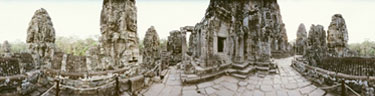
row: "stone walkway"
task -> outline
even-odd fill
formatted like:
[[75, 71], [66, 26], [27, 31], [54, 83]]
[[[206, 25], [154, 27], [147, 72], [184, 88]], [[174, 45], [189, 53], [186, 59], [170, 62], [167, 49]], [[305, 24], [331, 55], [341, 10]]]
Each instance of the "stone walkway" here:
[[296, 71], [290, 67], [293, 57], [288, 57], [290, 58], [278, 59], [275, 60], [279, 67], [279, 73], [274, 75], [268, 75], [263, 78], [258, 77], [254, 74], [243, 80], [235, 78], [231, 76], [223, 76], [219, 78], [207, 82], [203, 82], [195, 85], [182, 86], [179, 76], [179, 71], [174, 68], [170, 68], [168, 75], [164, 80], [163, 83], [153, 84], [148, 90], [143, 93], [143, 95], [148, 96], [210, 96], [320, 96], [324, 95], [325, 91], [311, 84], [311, 82], [307, 80], [303, 77]]

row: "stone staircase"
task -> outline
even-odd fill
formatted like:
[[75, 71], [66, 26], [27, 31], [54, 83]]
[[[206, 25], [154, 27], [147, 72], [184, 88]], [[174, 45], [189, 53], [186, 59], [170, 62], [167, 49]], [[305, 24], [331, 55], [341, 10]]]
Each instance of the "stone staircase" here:
[[276, 74], [277, 72], [277, 67], [274, 63], [270, 62], [257, 62], [255, 65], [258, 72], [257, 71], [257, 76], [260, 77], [264, 77], [269, 74]]
[[181, 78], [182, 82], [186, 84], [186, 83], [190, 84], [191, 83], [195, 83], [200, 82], [223, 75], [223, 74], [227, 74], [237, 78], [244, 79], [248, 78], [249, 75], [256, 72], [256, 75], [260, 77], [264, 77], [269, 74], [276, 74], [277, 72], [277, 68], [276, 64], [269, 62], [247, 62], [243, 63], [236, 63], [226, 64], [225, 66], [221, 66], [217, 68], [213, 68], [201, 69], [197, 72], [194, 74], [186, 74], [182, 73], [181, 76]]
[[194, 73], [196, 74], [181, 74], [181, 79], [183, 83], [194, 83], [199, 82], [213, 78], [218, 77], [226, 73], [229, 73], [231, 65], [229, 64], [224, 64], [226, 65], [222, 65], [216, 68], [211, 67], [213, 68], [202, 69], [196, 70], [198, 71]]
[[255, 67], [252, 65], [255, 63], [251, 62], [250, 63], [248, 62], [240, 64], [233, 64], [231, 69], [229, 69], [233, 71], [230, 72], [232, 76], [243, 79], [246, 79], [250, 73], [255, 71]]

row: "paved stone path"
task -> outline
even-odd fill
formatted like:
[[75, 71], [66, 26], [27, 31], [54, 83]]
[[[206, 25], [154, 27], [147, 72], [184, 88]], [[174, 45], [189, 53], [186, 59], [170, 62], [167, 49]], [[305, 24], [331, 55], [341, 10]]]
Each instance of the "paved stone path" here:
[[279, 67], [279, 74], [272, 75], [268, 75], [264, 78], [258, 77], [254, 74], [243, 80], [235, 78], [231, 76], [223, 76], [214, 80], [200, 83], [199, 84], [183, 86], [180, 81], [179, 71], [174, 68], [170, 68], [168, 75], [164, 80], [163, 83], [153, 84], [148, 90], [143, 93], [143, 95], [148, 96], [320, 96], [324, 95], [325, 91], [311, 84], [311, 82], [307, 80], [303, 77], [296, 71], [290, 67], [293, 57], [288, 57], [290, 58], [278, 59], [275, 60]]

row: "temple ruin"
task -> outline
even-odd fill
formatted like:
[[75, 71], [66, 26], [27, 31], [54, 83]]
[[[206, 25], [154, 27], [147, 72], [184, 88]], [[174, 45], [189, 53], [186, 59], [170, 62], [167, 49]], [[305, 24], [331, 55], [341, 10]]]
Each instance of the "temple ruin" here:
[[[305, 51], [305, 54], [302, 54], [303, 56], [295, 58], [293, 61], [292, 67], [311, 80], [311, 81], [323, 86], [347, 86], [341, 88], [340, 90], [332, 91], [333, 92], [338, 92], [342, 95], [357, 95], [370, 96], [374, 95], [374, 84], [373, 80], [374, 72], [372, 70], [374, 67], [373, 63], [368, 63], [373, 61], [373, 58], [363, 57], [354, 57], [354, 52], [348, 48], [348, 33], [345, 22], [341, 14], [335, 14], [332, 16], [332, 20], [328, 28], [327, 35], [322, 25], [312, 25], [310, 28], [309, 35], [308, 35], [306, 48], [300, 47], [303, 44], [296, 44], [297, 51]], [[302, 42], [303, 40], [297, 38], [297, 42]], [[297, 34], [301, 34], [299, 30]]]
[[[195, 26], [184, 26], [177, 30], [170, 31], [166, 42], [162, 43], [157, 30], [153, 25], [147, 30], [143, 42], [139, 42], [137, 27], [137, 13], [136, 0], [103, 0], [100, 18], [100, 35], [97, 46], [90, 47], [84, 56], [78, 56], [60, 51], [55, 44], [56, 33], [47, 10], [42, 8], [35, 11], [28, 26], [26, 42], [29, 50], [19, 53], [13, 53], [10, 42], [6, 41], [1, 45], [0, 64], [0, 95], [11, 96], [118, 96], [222, 96], [261, 96], [265, 95], [276, 96], [300, 96], [355, 95], [374, 96], [375, 73], [374, 58], [355, 57], [348, 47], [348, 31], [343, 16], [339, 14], [334, 14], [326, 32], [323, 25], [312, 25], [308, 31], [303, 23], [298, 26], [296, 43], [292, 44], [288, 42], [288, 38], [281, 14], [278, 0], [211, 0], [204, 16]], [[191, 37], [186, 38], [189, 32]]]

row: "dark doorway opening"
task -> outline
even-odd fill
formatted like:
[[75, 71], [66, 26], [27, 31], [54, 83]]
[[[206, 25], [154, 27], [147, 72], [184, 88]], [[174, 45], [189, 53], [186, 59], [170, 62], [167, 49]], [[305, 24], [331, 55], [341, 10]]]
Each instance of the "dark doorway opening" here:
[[218, 40], [217, 44], [218, 42], [217, 46], [218, 44], [217, 49], [218, 47], [218, 52], [223, 52], [224, 50], [224, 43], [226, 38], [224, 37], [218, 37], [217, 41]]

